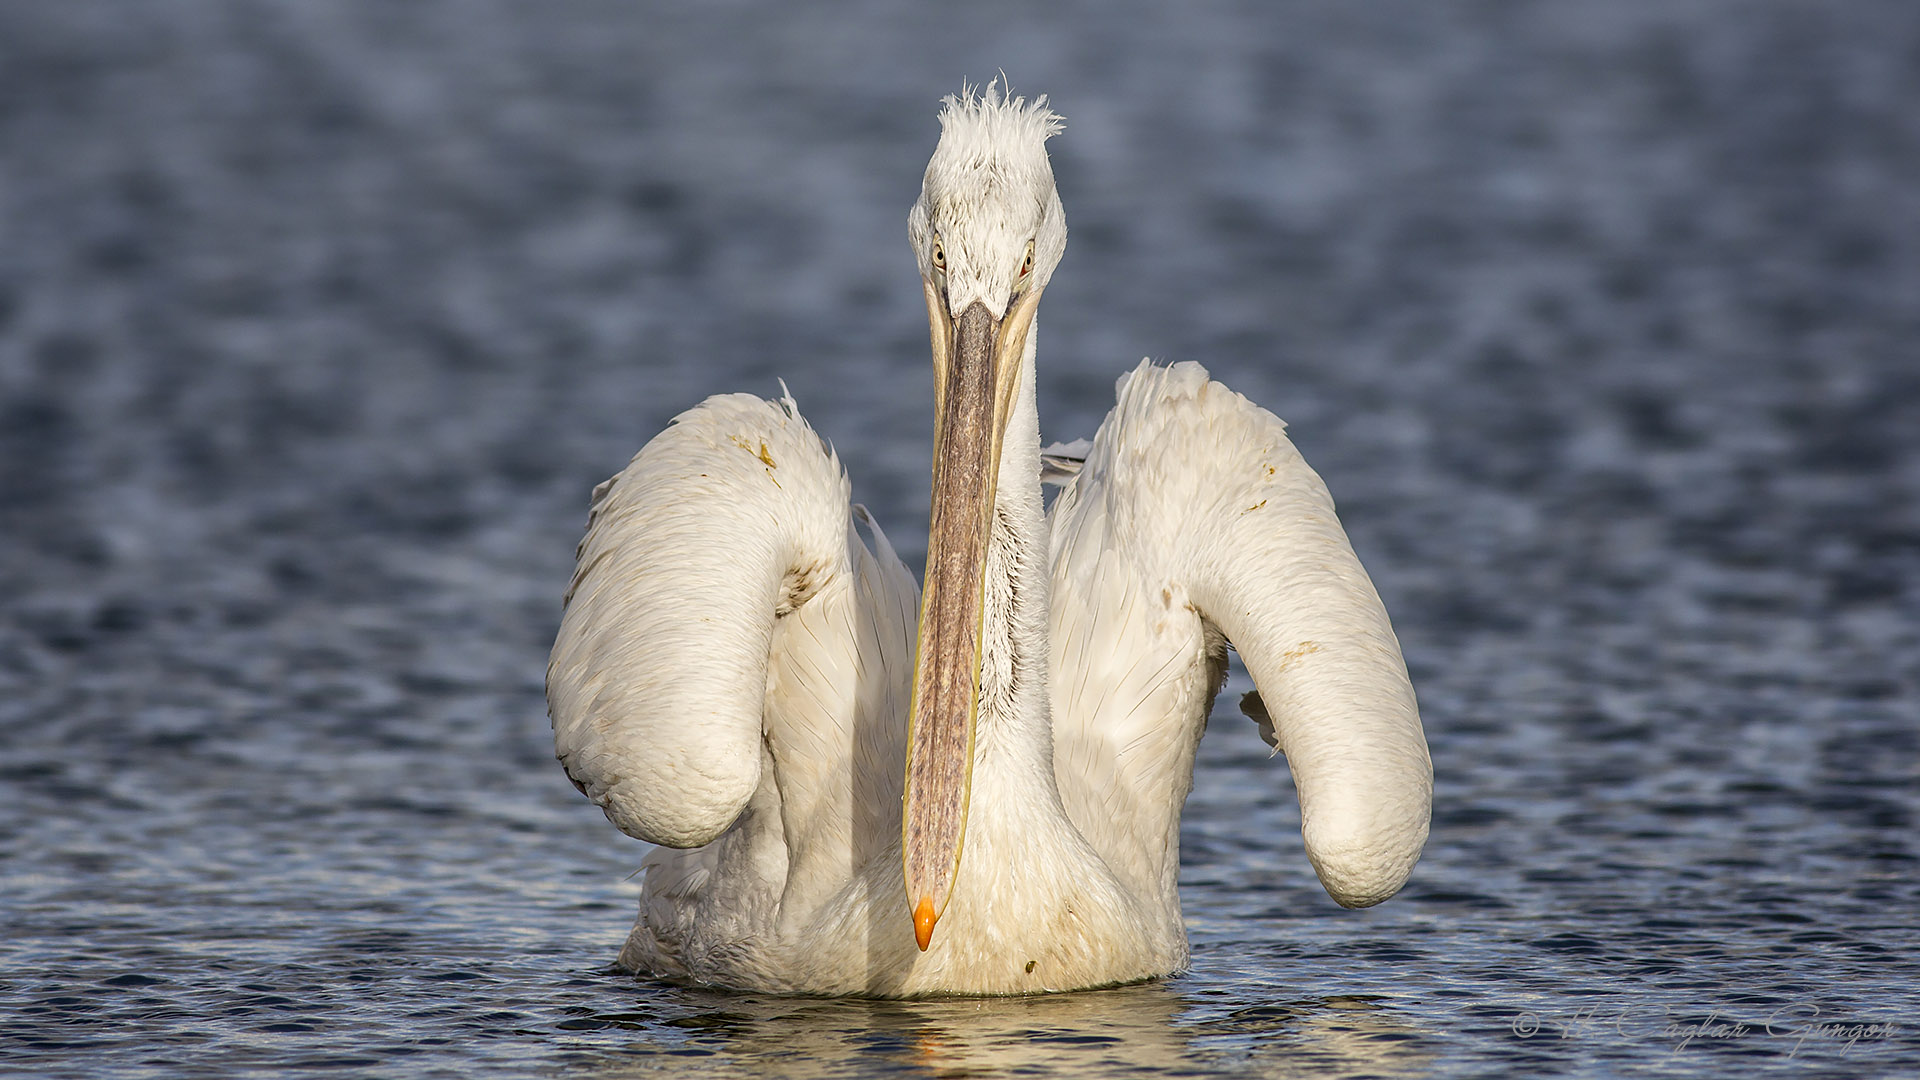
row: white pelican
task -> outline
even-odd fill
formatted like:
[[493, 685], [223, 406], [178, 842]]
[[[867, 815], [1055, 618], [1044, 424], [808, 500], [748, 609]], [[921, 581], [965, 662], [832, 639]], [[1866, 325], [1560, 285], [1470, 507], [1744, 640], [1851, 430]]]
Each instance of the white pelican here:
[[792, 397], [715, 396], [682, 413], [595, 493], [547, 680], [558, 755], [575, 784], [625, 833], [660, 846], [645, 858], [639, 916], [618, 961], [626, 969], [668, 979], [778, 993], [902, 996], [1060, 991], [1142, 980], [1182, 970], [1189, 958], [1177, 893], [1179, 817], [1229, 644], [1238, 650], [1265, 701], [1247, 704], [1294, 773], [1307, 853], [1327, 892], [1345, 907], [1375, 905], [1400, 889], [1425, 843], [1432, 770], [1407, 672], [1381, 601], [1349, 545], [1325, 486], [1286, 438], [1282, 421], [1187, 364], [1136, 367], [1049, 513], [1042, 506], [1043, 459], [1035, 401], [1035, 309], [1065, 248], [1066, 228], [1044, 143], [1062, 127], [1043, 96], [1030, 104], [992, 87], [945, 99], [939, 140], [908, 222], [928, 309], [935, 373], [933, 491], [924, 598], [865, 508], [852, 505], [839, 459], [800, 416]]

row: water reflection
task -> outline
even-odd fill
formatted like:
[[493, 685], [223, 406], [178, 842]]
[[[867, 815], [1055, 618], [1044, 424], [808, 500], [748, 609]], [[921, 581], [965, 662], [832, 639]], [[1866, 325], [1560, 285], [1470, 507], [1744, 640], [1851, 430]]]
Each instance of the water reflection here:
[[1110, 990], [1043, 997], [895, 1002], [787, 999], [688, 992], [663, 992], [642, 1011], [584, 1016], [563, 1025], [583, 1029], [622, 1028], [636, 1033], [630, 1044], [573, 1058], [562, 1076], [599, 1078], [646, 1077], [659, 1075], [835, 1077], [881, 1073], [935, 1077], [977, 1077], [1019, 1074], [1076, 1077], [1192, 1075], [1195, 1071], [1262, 1077], [1421, 1076], [1432, 1062], [1433, 1046], [1382, 998], [1333, 997], [1219, 1011], [1169, 985], [1151, 984]]

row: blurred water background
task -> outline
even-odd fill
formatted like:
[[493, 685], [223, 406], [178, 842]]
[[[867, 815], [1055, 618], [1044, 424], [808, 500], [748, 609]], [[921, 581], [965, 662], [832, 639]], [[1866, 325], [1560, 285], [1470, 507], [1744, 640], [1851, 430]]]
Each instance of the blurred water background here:
[[[1920, 6], [1888, 2], [890, 4], [0, 1], [0, 1070], [38, 1076], [1249, 1075], [1303, 1077], [1920, 1074], [1920, 733]], [[931, 375], [903, 217], [934, 139], [938, 97], [1003, 70], [1068, 117], [1053, 152], [1072, 237], [1042, 314], [1040, 407], [1049, 439], [1089, 435], [1138, 358], [1192, 359], [1282, 416], [1329, 486], [1395, 620], [1421, 699], [1438, 775], [1433, 839], [1407, 891], [1372, 911], [1338, 910], [1312, 878], [1286, 773], [1222, 695], [1182, 835], [1193, 971], [1165, 983], [1050, 999], [916, 1003], [789, 1001], [658, 987], [605, 972], [631, 920], [639, 845], [614, 832], [553, 763], [540, 683], [588, 493], [671, 416], [711, 392], [775, 393], [783, 376], [916, 569], [924, 546]]]

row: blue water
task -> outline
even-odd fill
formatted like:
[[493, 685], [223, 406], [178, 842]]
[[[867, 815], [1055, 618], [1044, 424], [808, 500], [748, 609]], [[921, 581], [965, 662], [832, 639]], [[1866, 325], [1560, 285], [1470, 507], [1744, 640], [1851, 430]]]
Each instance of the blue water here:
[[[35, 1076], [1226, 1075], [1320, 1076], [1913, 1075], [1920, 1073], [1920, 684], [1920, 9], [1904, 3], [967, 5], [902, 13], [889, 6], [181, 2], [0, 4], [0, 1070]], [[1183, 829], [1183, 896], [1196, 953], [1191, 973], [1159, 984], [1046, 999], [904, 1003], [797, 1001], [662, 988], [606, 971], [631, 920], [640, 846], [613, 831], [552, 762], [540, 683], [588, 493], [674, 413], [711, 392], [791, 388], [914, 566], [924, 543], [930, 390], [923, 315], [903, 232], [942, 94], [1003, 69], [1069, 118], [1053, 152], [1072, 237], [1041, 314], [1041, 409], [1048, 438], [1088, 435], [1137, 358], [1192, 359], [1281, 415], [1330, 487], [1397, 626], [1419, 693], [1438, 775], [1433, 840], [1404, 894], [1363, 913], [1335, 908], [1311, 876], [1286, 773], [1222, 694]]]

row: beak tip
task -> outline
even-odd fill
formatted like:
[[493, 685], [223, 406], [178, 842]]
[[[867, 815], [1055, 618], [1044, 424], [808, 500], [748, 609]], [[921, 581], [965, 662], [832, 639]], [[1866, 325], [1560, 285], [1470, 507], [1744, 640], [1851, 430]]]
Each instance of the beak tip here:
[[935, 911], [931, 896], [923, 896], [913, 913], [916, 942], [920, 951], [924, 952], [929, 948], [934, 927], [939, 917]]

